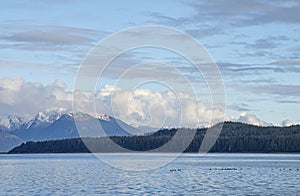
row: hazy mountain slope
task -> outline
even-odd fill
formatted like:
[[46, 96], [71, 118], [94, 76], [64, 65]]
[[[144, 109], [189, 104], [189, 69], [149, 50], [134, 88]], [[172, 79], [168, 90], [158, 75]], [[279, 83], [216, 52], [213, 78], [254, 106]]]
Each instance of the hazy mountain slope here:
[[10, 150], [16, 146], [20, 145], [23, 141], [18, 137], [14, 135], [8, 133], [4, 131], [0, 130], [0, 152], [6, 152]]

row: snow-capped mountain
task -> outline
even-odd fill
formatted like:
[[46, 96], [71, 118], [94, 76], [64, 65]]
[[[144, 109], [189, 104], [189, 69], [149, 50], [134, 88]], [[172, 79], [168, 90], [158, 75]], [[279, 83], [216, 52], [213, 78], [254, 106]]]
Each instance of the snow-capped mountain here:
[[10, 132], [14, 131], [18, 129], [26, 122], [25, 119], [19, 116], [13, 115], [8, 115], [10, 116], [0, 118], [0, 124], [1, 130], [5, 130], [4, 131]]
[[28, 122], [26, 124], [26, 129], [34, 128], [37, 127], [37, 128], [46, 127], [52, 123], [57, 120], [62, 116], [65, 111], [66, 110], [58, 109], [56, 110], [52, 110], [48, 111], [40, 112], [33, 118]]
[[[42, 112], [40, 112], [34, 117], [26, 123], [25, 123], [18, 129], [11, 133], [17, 136], [26, 141], [38, 141], [56, 139], [76, 138], [81, 137], [91, 137], [114, 136], [127, 136], [132, 135], [139, 134], [139, 130], [127, 124], [122, 121], [107, 115], [94, 115], [94, 116], [84, 113], [74, 113], [63, 110], [57, 110]], [[80, 131], [77, 130], [78, 126], [80, 127]]]
[[104, 114], [100, 115], [92, 115], [79, 112], [75, 114], [64, 109], [58, 109], [54, 110], [51, 110], [40, 112], [30, 119], [26, 121], [22, 117], [10, 115], [10, 116], [0, 118], [0, 152], [6, 151], [20, 144], [24, 141], [40, 141], [71, 138], [88, 137], [118, 136], [140, 135], [146, 132], [143, 128], [131, 126], [118, 119]]

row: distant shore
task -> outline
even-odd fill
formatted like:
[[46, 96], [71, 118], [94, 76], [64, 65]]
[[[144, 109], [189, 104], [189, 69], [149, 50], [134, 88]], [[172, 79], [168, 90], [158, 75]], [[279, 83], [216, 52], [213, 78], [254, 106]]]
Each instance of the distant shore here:
[[[262, 127], [233, 122], [226, 122], [222, 125], [216, 125], [209, 130], [204, 128], [195, 130], [189, 129], [185, 129], [178, 137], [177, 129], [165, 129], [157, 131], [150, 135], [134, 136], [117, 136], [93, 138], [94, 137], [76, 138], [31, 142], [24, 143], [7, 152], [13, 154], [22, 153], [88, 153], [92, 152], [99, 153], [120, 153], [137, 152], [180, 153], [184, 151], [186, 153], [198, 153], [201, 148], [207, 132], [221, 127], [222, 131], [218, 136], [207, 138], [213, 141], [213, 145], [210, 149], [210, 153], [282, 153], [300, 153], [300, 126], [282, 127]], [[191, 138], [191, 133], [193, 137]]]
[[[300, 152], [210, 152], [206, 154], [300, 154]], [[66, 153], [62, 152], [56, 152], [50, 153], [52, 152], [36, 153], [16, 153], [4, 152], [0, 152], [0, 155], [16, 155], [20, 154], [24, 155], [41, 154], [93, 154], [90, 152], [70, 152]], [[140, 151], [142, 152], [133, 152], [129, 154], [163, 154], [176, 153], [174, 152], [154, 152], [156, 153], [150, 152], [146, 152]], [[101, 152], [99, 153], [95, 153], [98, 154], [127, 154], [124, 152]], [[183, 152], [183, 154], [199, 154], [196, 152]]]

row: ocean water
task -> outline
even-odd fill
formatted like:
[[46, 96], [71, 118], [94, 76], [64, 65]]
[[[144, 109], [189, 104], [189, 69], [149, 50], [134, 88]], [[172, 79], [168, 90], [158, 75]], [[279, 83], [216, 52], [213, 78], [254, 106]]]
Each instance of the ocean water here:
[[[175, 160], [161, 167], [154, 169], [142, 171], [138, 171], [122, 170], [102, 162], [92, 154], [44, 154], [0, 155], [0, 195], [112, 195], [116, 194], [127, 195], [240, 195], [300, 195], [300, 154], [218, 154], [213, 153], [201, 158], [196, 154], [183, 154]], [[125, 165], [130, 161], [130, 167], [134, 167], [132, 163], [148, 165], [153, 163], [153, 161], [163, 161], [171, 154], [104, 154], [107, 160], [111, 159]]]

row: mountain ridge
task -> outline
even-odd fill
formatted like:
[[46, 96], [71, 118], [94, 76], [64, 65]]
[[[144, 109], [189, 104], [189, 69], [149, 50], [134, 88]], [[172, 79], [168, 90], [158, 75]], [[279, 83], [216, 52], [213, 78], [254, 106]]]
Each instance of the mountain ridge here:
[[0, 131], [0, 152], [6, 152], [19, 145], [23, 143], [24, 141], [20, 138], [5, 131], [1, 130]]
[[[131, 126], [116, 118], [106, 115], [97, 115], [93, 116], [88, 114], [79, 112], [75, 114], [69, 111], [61, 109], [54, 110], [39, 112], [33, 117], [26, 121], [21, 117], [9, 115], [9, 116], [1, 118], [0, 125], [0, 130], [3, 136], [1, 142], [0, 148], [0, 152], [7, 151], [9, 147], [14, 147], [24, 141], [42, 141], [54, 139], [64, 139], [78, 137], [83, 137], [112, 136], [114, 135], [119, 136], [127, 136], [137, 134], [142, 134], [144, 130], [139, 130]], [[77, 128], [78, 126], [81, 128], [79, 133]], [[15, 143], [10, 141], [16, 141]], [[3, 148], [1, 148], [2, 144]]]
[[[113, 136], [111, 135], [124, 136], [133, 135], [132, 133], [138, 134], [139, 130], [135, 128], [128, 125], [122, 121], [106, 115], [92, 116], [88, 114], [79, 112], [75, 114], [71, 112], [67, 113], [49, 112], [45, 113], [39, 112], [36, 116], [26, 123], [21, 126], [20, 129], [14, 131], [11, 133], [15, 135], [26, 141], [33, 141], [55, 139], [61, 139], [72, 138], [81, 136], [86, 137], [96, 137], [98, 133], [101, 136]], [[78, 131], [77, 127], [88, 131]], [[101, 133], [97, 130], [101, 129], [103, 131]], [[99, 122], [100, 126], [97, 124]]]
[[[158, 129], [140, 126], [141, 127], [134, 127], [125, 123], [118, 119], [104, 114], [100, 115], [91, 115], [84, 113], [75, 113], [59, 108], [59, 109], [40, 112], [30, 119], [26, 121], [21, 117], [14, 115], [10, 115], [5, 118], [0, 118], [0, 130], [4, 139], [1, 140], [1, 144], [6, 147], [1, 148], [0, 144], [0, 151], [7, 151], [9, 147], [14, 147], [24, 141], [39, 141], [54, 140], [75, 138], [84, 137], [93, 137], [116, 136], [148, 135], [155, 134]], [[240, 125], [248, 125], [248, 127], [258, 127], [258, 129], [263, 129], [264, 127], [237, 122]], [[79, 132], [77, 126], [81, 127]], [[265, 126], [268, 127], [277, 127], [275, 126]], [[228, 122], [224, 122], [225, 126]], [[290, 127], [297, 126], [298, 125], [293, 125]], [[229, 122], [233, 124], [235, 122]]]

